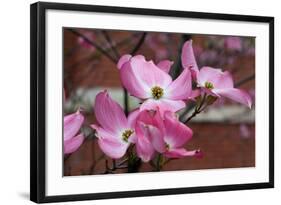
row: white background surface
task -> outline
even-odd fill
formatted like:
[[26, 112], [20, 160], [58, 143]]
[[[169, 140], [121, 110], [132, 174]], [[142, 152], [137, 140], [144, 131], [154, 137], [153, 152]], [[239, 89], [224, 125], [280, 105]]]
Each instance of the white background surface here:
[[[47, 78], [47, 91], [46, 96], [47, 102], [46, 151], [47, 154], [46, 161], [47, 172], [46, 177], [46, 193], [48, 196], [59, 195], [106, 192], [113, 191], [122, 191], [190, 187], [232, 184], [238, 184], [270, 181], [268, 180], [268, 136], [268, 124], [264, 123], [268, 121], [268, 109], [263, 109], [268, 107], [269, 54], [267, 53], [269, 45], [269, 28], [268, 24], [260, 23], [236, 22], [209, 20], [200, 20], [178, 18], [124, 15], [120, 14], [104, 14], [55, 10], [48, 10], [46, 17], [47, 24], [46, 28], [47, 44], [46, 62]], [[255, 36], [256, 60], [255, 77], [256, 75], [256, 88], [259, 92], [255, 93], [256, 101], [255, 107], [256, 113], [256, 168], [224, 169], [201, 170], [155, 173], [146, 173], [99, 176], [62, 177], [63, 169], [63, 163], [61, 155], [63, 146], [62, 141], [57, 136], [61, 136], [62, 130], [61, 116], [62, 116], [62, 89], [63, 81], [62, 72], [58, 72], [63, 64], [61, 51], [63, 50], [62, 27], [75, 27], [132, 30], [142, 29], [148, 31], [195, 33], [230, 35]]]
[[[1, 27], [0, 37], [1, 41], [0, 54], [0, 90], [1, 96], [0, 105], [1, 111], [0, 120], [1, 138], [0, 159], [1, 163], [0, 172], [0, 204], [32, 204], [28, 201], [29, 195], [29, 85], [29, 4], [34, 1], [3, 1], [0, 8], [0, 19]], [[131, 1], [127, 0], [98, 0], [92, 1], [88, 0], [84, 0], [83, 3], [96, 4], [154, 8], [211, 12], [262, 15], [276, 16], [275, 31], [275, 49], [276, 55], [275, 68], [275, 79], [281, 78], [281, 74], [279, 68], [281, 64], [279, 56], [281, 47], [280, 41], [281, 29], [281, 15], [277, 1], [247, 1], [243, 0], [229, 1], [209, 0], [184, 1], [176, 0], [170, 1], [156, 0], [152, 1], [140, 0]], [[279, 204], [275, 202], [280, 200], [281, 182], [280, 173], [281, 169], [280, 158], [281, 151], [278, 148], [280, 144], [280, 126], [276, 126], [275, 150], [276, 178], [276, 189], [210, 193], [172, 196], [150, 197], [132, 199], [120, 199], [96, 201], [74, 202], [68, 204], [133, 204], [157, 203], [168, 204], [229, 204]], [[276, 83], [276, 89], [279, 93], [275, 92], [276, 105], [281, 105], [280, 86]], [[275, 111], [276, 116], [275, 121], [280, 123], [280, 109], [276, 106]], [[63, 2], [80, 2], [67, 0]]]

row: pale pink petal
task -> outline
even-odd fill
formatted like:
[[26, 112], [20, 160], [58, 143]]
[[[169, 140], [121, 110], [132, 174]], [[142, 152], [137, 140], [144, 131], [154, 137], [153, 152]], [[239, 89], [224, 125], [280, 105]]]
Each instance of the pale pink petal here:
[[161, 115], [162, 116], [164, 116], [164, 112], [167, 111], [177, 112], [178, 111], [182, 109], [186, 106], [185, 102], [180, 100], [175, 100], [163, 99], [159, 100], [149, 99], [150, 100], [146, 100], [140, 107], [140, 110], [156, 110], [158, 107]]
[[170, 148], [177, 148], [182, 146], [192, 138], [193, 133], [191, 129], [184, 124], [182, 123], [176, 118], [174, 113], [170, 112], [165, 112], [164, 117], [164, 124], [166, 129], [166, 133], [164, 137], [165, 142], [167, 143]]
[[220, 80], [222, 73], [223, 73], [221, 69], [214, 68], [205, 66], [206, 67], [201, 68], [197, 78], [197, 81], [199, 85], [204, 87], [205, 86], [205, 82], [209, 82], [213, 84], [219, 80]]
[[152, 125], [145, 125], [147, 128], [147, 137], [157, 152], [163, 153], [166, 149], [165, 145], [164, 136], [163, 132], [158, 128]]
[[104, 91], [99, 93], [96, 97], [94, 108], [96, 118], [99, 123], [104, 129], [109, 130], [113, 133], [117, 133], [121, 130], [127, 128], [128, 126], [127, 118], [126, 117], [121, 106], [112, 99], [107, 92], [108, 91]]
[[195, 98], [201, 95], [201, 93], [200, 89], [194, 89], [196, 90], [192, 90], [191, 95], [188, 99], [193, 101], [197, 101], [196, 100]]
[[[116, 133], [111, 132], [110, 130], [106, 130], [102, 127], [95, 124], [91, 124], [90, 126], [96, 131], [96, 137], [99, 138], [105, 136], [112, 136], [117, 138], [118, 136], [117, 137]], [[120, 140], [121, 142], [121, 138], [120, 136]]]
[[201, 151], [198, 150], [188, 151], [186, 149], [182, 148], [179, 148], [175, 149], [171, 149], [164, 153], [165, 157], [170, 158], [182, 158], [188, 156], [202, 157], [202, 155]]
[[220, 97], [220, 95], [219, 95], [215, 92], [213, 92], [217, 89], [209, 89], [204, 87], [200, 87], [202, 88], [200, 89], [202, 94], [206, 93], [207, 95], [211, 95], [215, 97]]
[[157, 106], [153, 109], [146, 109], [140, 112], [139, 117], [138, 115], [137, 121], [140, 121], [146, 123], [144, 124], [152, 125], [159, 128], [161, 131], [162, 132], [164, 133], [164, 125], [163, 120], [160, 114], [160, 110], [158, 106]]
[[170, 75], [163, 71], [159, 68], [151, 61], [147, 61], [142, 57], [138, 56], [134, 56], [126, 63], [122, 67], [120, 71], [121, 80], [124, 86], [128, 91], [132, 95], [139, 98], [143, 99], [151, 97], [151, 88], [155, 86], [159, 86], [165, 89], [172, 81]]
[[170, 70], [172, 65], [173, 65], [174, 62], [169, 60], [164, 60], [160, 61], [157, 65], [157, 67], [166, 72], [167, 73], [169, 73]]
[[69, 154], [74, 152], [80, 147], [84, 140], [84, 138], [83, 134], [80, 133], [80, 134], [76, 136], [71, 138], [71, 139], [64, 141], [64, 154]]
[[128, 126], [133, 129], [134, 129], [137, 118], [139, 116], [140, 110], [138, 109], [134, 109], [136, 110], [131, 111], [128, 116]]
[[149, 141], [148, 139], [143, 136], [141, 136], [137, 138], [136, 147], [137, 156], [143, 160], [141, 161], [147, 162], [149, 161], [154, 157], [155, 151], [152, 145]]
[[141, 76], [136, 73], [136, 69], [133, 69], [131, 66], [130, 62], [126, 62], [122, 67], [122, 68], [120, 71], [120, 75], [121, 81], [124, 87], [128, 90], [129, 94], [138, 98], [145, 99], [151, 97], [151, 88], [146, 82], [141, 79]]
[[161, 153], [165, 151], [165, 144], [164, 139], [163, 137], [165, 133], [163, 121], [160, 115], [160, 113], [158, 109], [155, 110], [157, 111], [151, 111], [145, 110], [140, 113], [138, 119], [137, 117], [137, 121], [138, 125], [136, 129], [137, 135], [141, 134], [142, 135], [146, 137], [151, 142], [153, 146], [157, 151]]
[[227, 71], [226, 71], [222, 73], [219, 80], [216, 83], [215, 88], [217, 89], [232, 88], [234, 87], [233, 79], [231, 73]]
[[132, 63], [131, 63], [133, 67], [137, 67], [137, 74], [139, 74], [142, 78], [142, 79], [150, 88], [154, 86], [159, 86], [163, 88], [166, 88], [172, 81], [172, 80], [171, 76], [156, 66], [153, 61], [143, 61], [142, 63], [140, 62], [134, 62], [132, 59]]
[[132, 56], [130, 54], [126, 54], [122, 56], [119, 60], [117, 64], [117, 68], [120, 69], [121, 69], [124, 64], [129, 61]]
[[106, 130], [103, 128], [94, 124], [92, 124], [91, 127], [96, 130], [96, 137], [98, 138], [98, 142], [99, 146], [104, 153], [108, 156], [114, 159], [122, 158], [121, 157], [125, 154], [127, 149], [129, 145], [130, 144], [126, 142], [121, 139], [121, 137], [114, 133], [112, 133], [108, 130]]
[[[135, 129], [137, 118], [138, 117], [140, 112], [139, 109], [136, 109], [134, 110], [129, 113], [128, 120], [128, 127], [132, 129], [132, 130], [136, 130]], [[131, 143], [136, 143], [136, 136], [135, 132], [129, 137], [128, 141]]]
[[200, 71], [198, 75], [197, 81], [199, 85], [199, 86], [204, 87], [206, 82], [209, 82], [213, 84], [214, 88], [232, 88], [233, 86], [233, 82], [232, 77], [230, 73], [226, 71], [227, 72], [222, 72], [222, 70], [220, 69], [209, 67], [203, 67]]
[[251, 108], [252, 102], [250, 95], [246, 92], [242, 90], [234, 88], [228, 88], [226, 89], [214, 89], [214, 92], [221, 96], [223, 96], [237, 102], [245, 105]]
[[147, 100], [145, 100], [140, 106], [140, 111], [149, 110], [157, 110], [157, 107], [159, 107], [159, 100], [149, 99]]
[[192, 83], [191, 74], [189, 70], [188, 69], [184, 69], [182, 73], [178, 76], [178, 78], [173, 81], [164, 92], [166, 92], [168, 93], [164, 96], [166, 97], [173, 100], [184, 100], [191, 96], [192, 88]]
[[194, 54], [192, 46], [192, 40], [190, 40], [185, 42], [182, 49], [182, 53], [181, 57], [182, 65], [183, 67], [188, 69], [190, 70], [192, 74], [192, 78], [195, 79], [196, 79], [197, 75], [198, 75], [199, 71], [196, 60]]
[[68, 140], [75, 136], [76, 134], [80, 129], [82, 125], [84, 120], [84, 116], [81, 114], [79, 110], [75, 113], [71, 114], [64, 117], [64, 140]]
[[108, 156], [113, 159], [118, 159], [124, 156], [129, 145], [129, 143], [123, 143], [115, 137], [111, 136], [104, 136], [98, 138], [98, 142], [99, 146], [104, 153]]
[[139, 157], [143, 160], [141, 161], [147, 162], [151, 160], [153, 158], [155, 151], [151, 143], [147, 137], [146, 138], [147, 129], [144, 123], [138, 121], [137, 123], [136, 130], [137, 134], [136, 143], [136, 150], [138, 157]]

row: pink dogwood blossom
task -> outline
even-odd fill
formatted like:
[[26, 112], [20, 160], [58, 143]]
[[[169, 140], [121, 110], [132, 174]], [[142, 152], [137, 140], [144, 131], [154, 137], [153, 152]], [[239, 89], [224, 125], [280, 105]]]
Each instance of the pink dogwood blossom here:
[[191, 76], [189, 70], [185, 69], [183, 71], [178, 78], [173, 81], [171, 77], [168, 73], [171, 67], [172, 62], [167, 60], [162, 61], [155, 65], [153, 61], [146, 61], [143, 55], [132, 56], [130, 55], [125, 55], [120, 58], [117, 66], [120, 70], [120, 74], [123, 85], [128, 91], [131, 95], [143, 100], [144, 100], [140, 107], [141, 111], [146, 109], [149, 110], [155, 110], [158, 106], [162, 115], [167, 110], [175, 112], [185, 107], [185, 103], [184, 101], [190, 97], [192, 85], [191, 84]]
[[96, 130], [97, 134], [98, 142], [99, 146], [104, 153], [108, 156], [114, 159], [118, 159], [122, 157], [126, 152], [127, 148], [129, 147], [130, 143], [134, 143], [135, 139], [135, 132], [134, 128], [135, 122], [138, 112], [138, 110], [131, 112], [127, 118], [121, 106], [110, 97], [107, 91], [104, 91], [99, 93], [96, 97], [94, 107], [95, 115], [98, 122], [100, 126], [94, 124], [90, 126]]
[[84, 140], [84, 136], [81, 132], [77, 135], [76, 135], [80, 129], [84, 121], [84, 116], [81, 114], [79, 108], [78, 111], [74, 113], [67, 115], [64, 118], [64, 154], [69, 154], [74, 152], [80, 147]]
[[183, 67], [190, 70], [192, 74], [193, 79], [197, 82], [197, 86], [199, 87], [202, 92], [219, 98], [221, 97], [225, 97], [237, 102], [245, 105], [251, 108], [252, 102], [251, 98], [248, 93], [240, 89], [234, 88], [233, 80], [231, 74], [227, 71], [224, 72], [220, 69], [205, 66], [199, 70], [195, 59], [192, 47], [192, 40], [185, 42], [182, 50], [182, 54], [181, 58]]
[[155, 151], [162, 154], [168, 158], [180, 158], [188, 156], [200, 156], [202, 153], [198, 150], [188, 151], [183, 147], [187, 142], [191, 140], [193, 133], [191, 129], [184, 124], [179, 121], [174, 113], [170, 111], [165, 111], [163, 119], [161, 116], [158, 108], [156, 111], [152, 111], [146, 110], [141, 112], [138, 117], [136, 123], [136, 131], [137, 137], [136, 144], [136, 148], [138, 156], [144, 161], [148, 161], [152, 159], [155, 155]]

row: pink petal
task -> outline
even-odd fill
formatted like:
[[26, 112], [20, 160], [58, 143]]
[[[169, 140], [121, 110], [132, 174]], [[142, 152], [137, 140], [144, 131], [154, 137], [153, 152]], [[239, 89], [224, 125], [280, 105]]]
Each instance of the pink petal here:
[[165, 144], [163, 136], [164, 136], [164, 126], [162, 118], [161, 118], [159, 110], [158, 109], [155, 111], [151, 111], [145, 110], [140, 113], [138, 118], [137, 119], [138, 126], [136, 128], [136, 133], [144, 136], [151, 142], [153, 146], [157, 151], [161, 153], [165, 151]]
[[129, 143], [123, 143], [115, 137], [115, 138], [112, 136], [104, 136], [99, 138], [98, 137], [98, 142], [99, 146], [104, 153], [108, 156], [113, 159], [118, 159], [124, 156], [129, 145]]
[[183, 67], [189, 69], [191, 71], [193, 79], [196, 79], [197, 75], [199, 72], [199, 71], [196, 60], [194, 54], [192, 46], [192, 40], [190, 40], [185, 42], [182, 49], [182, 53], [181, 57], [182, 65]]
[[232, 77], [230, 73], [226, 71], [224, 72], [223, 73], [221, 69], [218, 69], [210, 67], [203, 67], [200, 71], [198, 75], [197, 81], [200, 86], [203, 87], [204, 87], [206, 82], [208, 82], [212, 83], [215, 88], [233, 88], [233, 82]]
[[176, 117], [174, 113], [170, 112], [165, 112], [164, 117], [164, 124], [166, 129], [166, 133], [164, 137], [165, 142], [169, 145], [170, 148], [177, 148], [182, 146], [188, 141], [192, 138], [193, 133], [191, 129], [184, 124], [179, 121]]
[[84, 138], [83, 134], [80, 133], [80, 134], [76, 136], [71, 138], [71, 139], [64, 141], [64, 154], [69, 154], [74, 152], [80, 147], [84, 140]]
[[151, 143], [148, 138], [144, 135], [147, 131], [147, 130], [144, 124], [140, 122], [137, 122], [136, 133], [137, 131], [136, 146], [136, 150], [138, 157], [139, 157], [145, 162], [149, 161], [153, 158], [155, 151]]
[[137, 138], [136, 147], [137, 156], [143, 160], [141, 161], [147, 162], [151, 160], [154, 157], [155, 151], [152, 145], [149, 141], [149, 140], [142, 136]]
[[169, 73], [170, 70], [172, 65], [173, 65], [174, 62], [172, 61], [167, 60], [164, 60], [160, 61], [157, 65], [157, 67], [164, 71], [164, 72]]
[[[140, 112], [139, 109], [136, 109], [134, 110], [129, 113], [128, 120], [128, 124], [129, 128], [133, 129], [131, 130], [135, 130], [135, 129], [137, 118], [138, 117]], [[131, 143], [136, 143], [136, 134], [134, 133], [129, 137], [128, 141]]]
[[151, 95], [151, 89], [148, 84], [144, 83], [146, 82], [141, 79], [141, 76], [136, 73], [136, 69], [133, 69], [131, 66], [130, 62], [128, 62], [123, 65], [121, 70], [120, 71], [120, 75], [121, 81], [123, 85], [128, 91], [131, 95], [141, 99], [145, 99], [150, 97]]
[[188, 69], [184, 69], [182, 73], [178, 76], [178, 78], [173, 81], [168, 87], [165, 91], [166, 93], [167, 91], [167, 98], [174, 100], [184, 100], [191, 96], [192, 88], [192, 83], [191, 74], [189, 70]]
[[104, 91], [99, 93], [96, 97], [94, 108], [96, 118], [99, 123], [103, 128], [112, 132], [112, 133], [116, 133], [121, 132], [119, 131], [128, 127], [128, 124], [127, 119], [120, 105], [114, 101], [112, 99], [108, 94], [107, 91]]
[[127, 149], [129, 145], [130, 144], [123, 141], [122, 141], [121, 137], [118, 137], [118, 135], [114, 134], [107, 130], [103, 129], [103, 128], [93, 124], [93, 125], [90, 126], [97, 131], [96, 135], [98, 139], [98, 142], [99, 146], [104, 153], [108, 156], [114, 159], [122, 158], [121, 157], [125, 154]]
[[151, 109], [144, 110], [140, 112], [138, 117], [137, 120], [138, 121], [144, 122], [145, 124], [152, 125], [159, 128], [160, 129], [164, 132], [164, 128], [163, 119], [161, 117], [159, 107], [156, 106], [155, 109], [151, 110]]
[[209, 89], [204, 87], [200, 87], [202, 88], [200, 89], [202, 94], [206, 93], [207, 95], [211, 95], [215, 97], [220, 97], [220, 95], [218, 95], [215, 91], [214, 93], [215, 89]]
[[231, 73], [227, 71], [226, 71], [222, 73], [219, 80], [216, 83], [215, 88], [219, 89], [222, 88], [220, 89], [229, 88], [233, 88], [234, 86], [233, 79]]
[[121, 69], [124, 64], [129, 61], [132, 56], [130, 54], [126, 54], [122, 56], [119, 60], [117, 64], [117, 68], [120, 69]]
[[178, 111], [186, 106], [185, 102], [180, 100], [174, 100], [164, 99], [156, 100], [152, 99], [148, 99], [140, 106], [140, 110], [155, 110], [159, 109], [161, 116], [164, 116], [164, 112], [167, 111], [177, 112]]
[[227, 88], [225, 89], [214, 89], [214, 92], [220, 95], [230, 99], [237, 102], [245, 105], [251, 108], [252, 102], [250, 95], [244, 91], [239, 89], [233, 88]]
[[200, 89], [194, 89], [196, 90], [192, 90], [191, 95], [189, 98], [191, 100], [196, 101], [196, 99], [194, 98], [198, 97], [201, 93]]
[[171, 149], [168, 151], [164, 153], [165, 157], [170, 158], [182, 158], [188, 156], [192, 156], [201, 157], [202, 155], [200, 151], [196, 150], [190, 151], [185, 150], [187, 149], [182, 148], [178, 148], [176, 149]]
[[156, 127], [151, 125], [147, 125], [147, 132], [148, 138], [156, 151], [159, 151], [157, 152], [161, 153], [165, 152], [166, 148], [164, 139], [164, 135], [159, 128]]
[[[118, 138], [118, 137], [114, 132], [113, 134], [110, 130], [106, 130], [100, 126], [96, 125], [97, 124], [94, 124], [90, 125], [96, 132], [97, 139], [98, 138], [105, 136], [112, 136]], [[121, 141], [121, 138], [118, 139]]]
[[151, 61], [146, 61], [143, 56], [134, 56], [126, 63], [122, 67], [120, 71], [121, 80], [124, 86], [128, 91], [132, 95], [139, 98], [143, 99], [151, 97], [151, 88], [155, 86], [159, 86], [165, 89], [172, 81], [171, 76], [160, 69]]
[[71, 114], [64, 117], [64, 140], [68, 140], [75, 136], [75, 135], [80, 129], [82, 125], [84, 120], [84, 116], [81, 114], [79, 110], [75, 113]]
[[140, 110], [138, 109], [134, 109], [136, 110], [131, 111], [128, 116], [128, 124], [130, 128], [134, 129], [137, 118], [139, 116]]

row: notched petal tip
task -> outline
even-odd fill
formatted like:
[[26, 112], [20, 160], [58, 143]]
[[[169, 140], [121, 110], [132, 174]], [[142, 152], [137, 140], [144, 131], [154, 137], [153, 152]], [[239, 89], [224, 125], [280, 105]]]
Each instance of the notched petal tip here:
[[164, 71], [164, 72], [169, 73], [170, 70], [172, 65], [174, 64], [174, 62], [169, 60], [164, 60], [160, 61], [157, 65], [157, 67]]
[[126, 54], [122, 56], [119, 60], [117, 64], [117, 68], [120, 69], [121, 69], [124, 64], [129, 61], [132, 57], [130, 54]]

